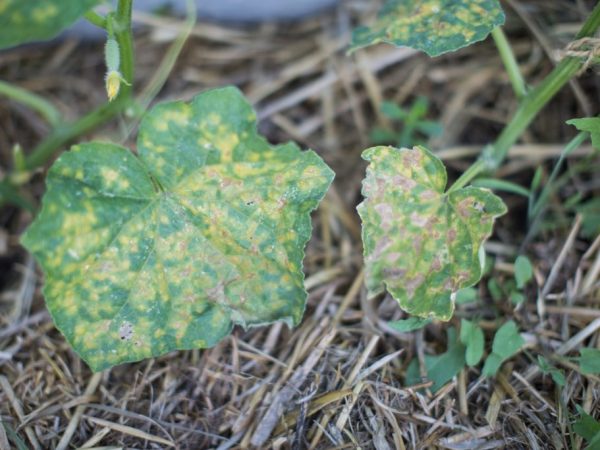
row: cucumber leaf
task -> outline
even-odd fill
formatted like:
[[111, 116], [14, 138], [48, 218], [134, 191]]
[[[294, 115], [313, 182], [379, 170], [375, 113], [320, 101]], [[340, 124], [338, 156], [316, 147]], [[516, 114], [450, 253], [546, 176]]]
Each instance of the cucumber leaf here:
[[77, 145], [60, 157], [49, 171], [42, 210], [21, 241], [35, 255], [46, 276], [44, 292], [48, 308], [57, 327], [94, 372], [124, 362], [160, 355], [173, 350], [211, 347], [229, 333], [235, 323], [246, 327], [282, 320], [292, 326], [302, 319], [306, 297], [302, 267], [304, 247], [311, 234], [310, 212], [318, 205], [332, 181], [333, 173], [314, 151], [301, 151], [294, 143], [272, 146], [256, 133], [255, 112], [236, 88], [225, 88], [204, 92], [190, 103], [176, 102], [157, 105], [144, 117], [138, 137], [137, 156], [125, 148], [109, 143], [96, 142]]
[[6, 48], [29, 42], [50, 39], [69, 26], [102, 0], [3, 0], [0, 3], [0, 48]]
[[444, 194], [447, 178], [444, 164], [426, 148], [402, 149], [381, 146], [371, 148], [362, 153], [369, 164], [362, 191], [365, 199], [357, 208], [363, 224], [362, 233], [364, 249], [366, 283], [370, 298], [387, 289], [405, 311], [417, 317], [450, 320], [454, 309], [453, 295], [459, 290], [474, 285], [481, 278], [483, 267], [482, 243], [491, 234], [494, 219], [507, 211], [501, 199], [486, 189], [467, 187]]
[[486, 38], [492, 29], [504, 23], [505, 17], [498, 0], [387, 0], [375, 23], [369, 27], [358, 27], [353, 34], [351, 48], [353, 50], [381, 42], [385, 42], [397, 46], [405, 46], [424, 51], [430, 56], [436, 56], [459, 49]]

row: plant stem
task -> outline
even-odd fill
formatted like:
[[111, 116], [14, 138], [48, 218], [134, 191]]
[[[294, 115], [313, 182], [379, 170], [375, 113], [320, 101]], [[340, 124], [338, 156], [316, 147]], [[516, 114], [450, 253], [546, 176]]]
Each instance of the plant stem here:
[[107, 25], [107, 23], [106, 18], [90, 9], [84, 16], [85, 19], [92, 24], [103, 29], [106, 29]]
[[483, 172], [486, 166], [484, 160], [478, 159], [454, 182], [447, 192], [448, 194], [463, 187], [467, 184], [478, 175]]
[[26, 169], [32, 170], [43, 165], [59, 149], [73, 139], [90, 131], [113, 118], [128, 106], [132, 90], [131, 84], [133, 79], [133, 43], [131, 25], [132, 0], [119, 0], [115, 22], [115, 37], [119, 44], [122, 75], [128, 84], [124, 84], [117, 97], [114, 101], [104, 104], [75, 122], [56, 126], [51, 134], [35, 148], [26, 160]]
[[566, 145], [554, 167], [537, 200], [532, 205], [528, 214], [528, 218], [531, 224], [536, 220], [545, 207], [549, 196], [555, 188], [554, 183], [557, 177], [565, 159], [574, 151], [582, 145], [589, 137], [589, 132], [580, 132]]
[[491, 34], [498, 50], [503, 63], [505, 67], [514, 91], [517, 98], [520, 99], [525, 98], [527, 89], [514, 54], [510, 45], [501, 27], [497, 27], [492, 30]]
[[1, 94], [26, 106], [36, 111], [47, 120], [47, 122], [53, 126], [57, 126], [60, 122], [62, 118], [60, 113], [52, 104], [42, 97], [22, 88], [13, 85], [2, 81], [0, 81], [0, 94]]
[[[447, 192], [451, 192], [463, 186], [483, 172], [497, 170], [507, 156], [509, 150], [540, 111], [569, 80], [580, 70], [584, 63], [583, 59], [576, 57], [565, 57], [542, 82], [541, 84], [527, 94], [509, 123], [503, 130], [495, 143], [484, 148], [480, 157], [450, 188]], [[592, 36], [600, 26], [600, 4], [598, 2], [588, 17], [577, 35], [576, 39]]]
[[[576, 57], [565, 57], [542, 82], [542, 83], [526, 96], [510, 122], [504, 129], [494, 144], [487, 149], [482, 156], [486, 161], [489, 169], [494, 170], [498, 168], [505, 158], [510, 148], [518, 139], [538, 113], [571, 78], [576, 75], [583, 65], [583, 59]], [[593, 35], [600, 25], [600, 3], [598, 3], [583, 25], [576, 38], [578, 39]]]
[[120, 95], [114, 102], [104, 104], [95, 110], [76, 121], [71, 123], [56, 127], [32, 152], [26, 159], [25, 164], [27, 170], [33, 170], [45, 164], [48, 159], [59, 149], [73, 139], [92, 130], [111, 119], [123, 110], [129, 103], [129, 99]]
[[121, 73], [126, 83], [121, 91], [119, 96], [130, 96], [131, 92], [131, 85], [133, 84], [134, 72], [133, 41], [131, 25], [132, 11], [133, 0], [119, 0], [117, 8], [116, 22], [114, 30], [116, 39], [119, 45], [120, 51]]

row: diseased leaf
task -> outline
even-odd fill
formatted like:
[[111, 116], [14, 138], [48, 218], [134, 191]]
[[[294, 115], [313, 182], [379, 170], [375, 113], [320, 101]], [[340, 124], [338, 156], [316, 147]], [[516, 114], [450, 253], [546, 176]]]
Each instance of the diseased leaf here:
[[580, 351], [579, 363], [581, 368], [582, 373], [587, 374], [600, 374], [600, 349], [590, 348], [582, 348]]
[[[430, 389], [434, 393], [440, 389], [449, 381], [460, 372], [465, 365], [465, 347], [457, 338], [456, 331], [453, 327], [449, 327], [447, 332], [448, 346], [447, 351], [443, 354], [431, 356], [432, 355], [425, 355], [425, 364], [427, 371], [427, 378], [434, 383]], [[422, 381], [419, 375], [418, 359], [414, 358], [407, 369], [405, 384], [408, 386], [416, 384]]]
[[495, 375], [503, 362], [517, 353], [525, 343], [518, 331], [518, 327], [514, 321], [510, 320], [501, 326], [495, 334], [492, 346], [492, 352], [486, 359], [482, 373], [486, 377]]
[[70, 25], [94, 6], [101, 2], [99, 0], [0, 0], [0, 48], [5, 48], [28, 42], [48, 39], [53, 37]]
[[174, 350], [211, 347], [229, 333], [234, 323], [249, 326], [281, 320], [297, 325], [303, 314], [306, 296], [302, 266], [305, 245], [311, 234], [310, 213], [323, 197], [334, 175], [314, 151], [301, 152], [295, 144], [272, 146], [256, 133], [254, 111], [235, 87], [207, 91], [189, 103], [175, 102], [158, 105], [147, 114], [140, 128], [137, 147], [139, 157], [123, 147], [107, 143], [86, 143], [62, 155], [49, 171], [42, 211], [24, 236], [23, 243], [36, 257], [46, 275], [44, 294], [55, 323], [82, 358], [96, 371], [127, 361], [135, 361]]
[[357, 208], [363, 224], [362, 233], [365, 261], [366, 284], [371, 298], [387, 289], [405, 311], [414, 316], [447, 320], [451, 318], [454, 307], [451, 296], [460, 289], [471, 286], [480, 280], [482, 272], [482, 243], [491, 234], [494, 218], [506, 213], [506, 208], [501, 199], [485, 189], [469, 187], [445, 193], [446, 171], [441, 161], [423, 147], [397, 149], [390, 147], [374, 147], [363, 152], [363, 158], [370, 162], [362, 191], [365, 199]]
[[595, 149], [600, 150], [600, 117], [591, 117], [587, 118], [583, 118], [569, 119], [566, 123], [574, 126], [580, 131], [590, 132], [590, 134], [592, 145]]
[[476, 324], [467, 320], [461, 320], [460, 340], [466, 347], [466, 354], [465, 356], [466, 362], [470, 367], [477, 365], [483, 356], [484, 348], [484, 335], [482, 329]]
[[372, 27], [359, 27], [353, 32], [351, 50], [382, 42], [400, 46], [406, 46], [423, 51], [430, 56], [437, 56], [444, 53], [454, 51], [486, 38], [493, 28], [504, 23], [505, 17], [498, 0], [388, 0]]
[[425, 319], [417, 317], [411, 317], [407, 319], [389, 322], [388, 325], [394, 329], [399, 332], [409, 332], [420, 329], [424, 327], [431, 322], [431, 319]]

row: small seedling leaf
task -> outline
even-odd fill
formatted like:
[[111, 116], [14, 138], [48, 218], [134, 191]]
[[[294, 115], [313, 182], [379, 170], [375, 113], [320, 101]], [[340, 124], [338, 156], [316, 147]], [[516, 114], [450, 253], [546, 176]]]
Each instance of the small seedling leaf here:
[[482, 372], [484, 376], [491, 376], [495, 375], [503, 362], [511, 357], [518, 352], [525, 343], [518, 331], [518, 328], [515, 322], [511, 320], [502, 325], [495, 334], [492, 346], [492, 352], [487, 358]]
[[23, 238], [24, 245], [34, 254], [47, 276], [44, 292], [49, 310], [57, 326], [80, 356], [96, 371], [125, 362], [161, 355], [172, 350], [211, 347], [229, 333], [235, 323], [248, 326], [283, 320], [291, 325], [299, 323], [304, 311], [306, 295], [302, 265], [304, 247], [311, 234], [310, 212], [319, 204], [334, 175], [317, 154], [311, 151], [302, 152], [294, 143], [272, 146], [256, 133], [255, 112], [236, 88], [226, 88], [204, 92], [190, 103], [176, 102], [157, 105], [146, 115], [140, 129], [137, 146], [138, 155], [111, 143], [90, 143], [79, 145], [62, 155], [49, 171], [42, 210]]
[[505, 17], [498, 0], [387, 0], [375, 23], [369, 27], [359, 27], [353, 32], [351, 50], [382, 42], [398, 46], [406, 46], [421, 50], [431, 56], [435, 56], [460, 49], [473, 43], [485, 39], [492, 29], [504, 23]]
[[587, 441], [589, 445], [585, 449], [594, 450], [598, 448], [592, 445], [600, 445], [600, 423], [591, 416], [585, 412], [583, 408], [577, 405], [577, 409], [580, 416], [573, 424], [573, 430]]
[[530, 261], [527, 257], [523, 255], [519, 255], [516, 259], [514, 266], [515, 280], [519, 289], [522, 289], [533, 276], [533, 268]]
[[566, 123], [574, 126], [580, 131], [590, 132], [590, 134], [592, 145], [595, 149], [600, 150], [600, 117], [591, 117], [587, 118], [580, 118], [568, 120]]
[[399, 332], [409, 332], [420, 329], [431, 323], [431, 319], [426, 319], [418, 317], [412, 317], [407, 319], [390, 322], [388, 324], [390, 327]]
[[75, 21], [93, 7], [101, 2], [100, 0], [4, 0], [0, 2], [0, 48], [10, 47], [24, 43], [52, 38]]
[[365, 199], [357, 208], [363, 224], [362, 233], [365, 260], [366, 284], [371, 298], [387, 289], [405, 311], [414, 316], [447, 320], [451, 318], [454, 308], [451, 296], [460, 289], [471, 286], [480, 280], [482, 269], [482, 243], [491, 234], [494, 218], [506, 213], [505, 203], [488, 190], [468, 187], [445, 194], [446, 172], [441, 161], [425, 148], [401, 149], [380, 146], [371, 148], [362, 153], [369, 164], [362, 191]]
[[582, 373], [587, 374], [600, 374], [600, 350], [593, 348], [582, 348], [580, 351], [579, 363], [581, 368]]
[[477, 290], [472, 287], [464, 288], [457, 291], [455, 297], [455, 302], [457, 305], [471, 303], [477, 300]]
[[546, 375], [550, 375], [556, 384], [562, 387], [566, 385], [566, 380], [564, 374], [558, 369], [552, 365], [542, 356], [538, 354], [538, 365], [541, 371]]
[[484, 350], [484, 335], [482, 329], [476, 324], [464, 319], [461, 321], [460, 338], [461, 342], [466, 346], [466, 362], [470, 367], [477, 365], [483, 356]]
[[[454, 328], [450, 327], [447, 332], [448, 346], [447, 351], [442, 354], [433, 356], [425, 355], [425, 364], [427, 371], [427, 378], [434, 383], [430, 389], [434, 393], [441, 388], [464, 368], [465, 364], [465, 347], [458, 339]], [[406, 385], [412, 385], [421, 382], [419, 371], [418, 360], [414, 359], [408, 366], [406, 376]]]

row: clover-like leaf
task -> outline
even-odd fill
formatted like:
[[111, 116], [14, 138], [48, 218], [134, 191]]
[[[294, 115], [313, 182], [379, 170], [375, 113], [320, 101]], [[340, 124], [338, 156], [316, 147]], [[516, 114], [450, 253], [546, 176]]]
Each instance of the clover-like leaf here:
[[475, 284], [482, 276], [482, 243], [491, 234], [494, 219], [507, 211], [503, 201], [486, 189], [468, 187], [444, 193], [447, 177], [443, 163], [425, 148], [401, 149], [379, 146], [364, 151], [362, 157], [370, 162], [362, 191], [365, 199], [357, 208], [363, 224], [362, 233], [365, 260], [366, 284], [371, 297], [380, 293], [386, 288], [405, 311], [416, 316], [449, 320], [453, 312], [452, 294], [461, 289]]
[[0, 48], [5, 48], [28, 42], [52, 38], [76, 20], [102, 0], [0, 0]]
[[96, 371], [127, 361], [135, 361], [174, 350], [212, 346], [229, 333], [234, 323], [249, 326], [281, 320], [296, 325], [303, 315], [306, 296], [302, 266], [305, 245], [311, 234], [310, 212], [319, 204], [334, 175], [314, 151], [301, 152], [294, 143], [272, 146], [256, 133], [254, 111], [236, 88], [226, 88], [204, 92], [190, 103], [176, 102], [155, 106], [145, 117], [138, 136], [137, 156], [125, 148], [109, 143], [80, 144], [61, 156], [49, 171], [42, 210], [25, 235], [22, 242], [34, 254], [47, 276], [44, 291], [48, 308], [56, 324], [79, 355]]
[[376, 21], [371, 27], [359, 27], [353, 33], [351, 50], [382, 42], [389, 43], [398, 46], [406, 46], [424, 51], [430, 56], [437, 56], [447, 52], [454, 51], [486, 38], [494, 27], [504, 24], [505, 16], [497, 0], [387, 0]]

